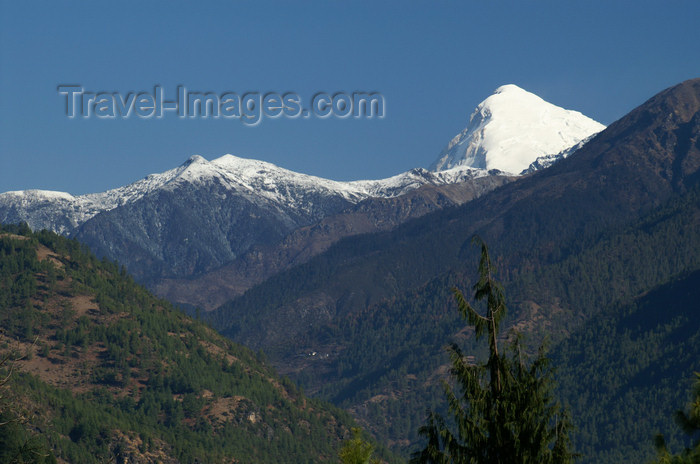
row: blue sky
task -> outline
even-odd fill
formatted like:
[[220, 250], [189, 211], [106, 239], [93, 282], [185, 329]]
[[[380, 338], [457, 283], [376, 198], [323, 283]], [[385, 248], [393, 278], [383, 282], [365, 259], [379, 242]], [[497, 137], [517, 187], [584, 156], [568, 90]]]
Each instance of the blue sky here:
[[[539, 1], [311, 2], [141, 2], [18, 2], [0, 1], [0, 191], [35, 188], [67, 191], [74, 194], [103, 191], [176, 166], [195, 153], [211, 159], [227, 153], [268, 161], [293, 170], [339, 180], [386, 177], [418, 166], [428, 166], [452, 137], [464, 127], [473, 108], [501, 84], [514, 83], [555, 104], [581, 112], [607, 125], [662, 89], [689, 78], [700, 76], [700, 1]], [[60, 84], [80, 84], [87, 90], [124, 93], [150, 91], [157, 83], [173, 96], [179, 83], [193, 90], [216, 92], [293, 91], [306, 98], [320, 91], [376, 91], [384, 94], [387, 115], [382, 119], [266, 119], [253, 128], [237, 120], [191, 119], [67, 119], [64, 99], [56, 90]]]

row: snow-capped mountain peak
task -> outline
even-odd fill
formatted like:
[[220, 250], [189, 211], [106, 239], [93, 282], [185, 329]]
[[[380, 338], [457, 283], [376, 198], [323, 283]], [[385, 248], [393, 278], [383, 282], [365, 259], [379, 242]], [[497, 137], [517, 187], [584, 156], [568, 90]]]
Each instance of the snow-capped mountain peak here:
[[533, 163], [531, 171], [550, 164], [574, 149], [575, 145], [605, 127], [577, 112], [559, 108], [514, 85], [503, 85], [476, 108], [466, 129], [452, 140], [430, 171], [418, 168], [385, 179], [342, 182], [291, 171], [267, 162], [227, 154], [210, 161], [196, 154], [176, 168], [148, 176], [135, 182], [106, 192], [75, 196], [68, 193], [34, 190], [0, 193], [0, 222], [26, 221], [34, 229], [48, 228], [60, 233], [70, 233], [98, 214], [132, 203], [157, 192], [174, 192], [184, 188], [210, 195], [215, 190], [221, 195], [238, 197], [244, 202], [268, 207], [287, 215], [317, 219], [346, 205], [374, 197], [392, 198], [428, 184], [435, 185], [451, 184], [489, 175], [519, 174]]
[[547, 102], [538, 96], [512, 84], [508, 84], [497, 88], [492, 95], [479, 104], [470, 117], [469, 124], [461, 133], [454, 137], [429, 168], [434, 171], [443, 171], [461, 167], [481, 169], [497, 169], [504, 172], [516, 174], [521, 173], [540, 157], [553, 156], [568, 149], [594, 134], [602, 130], [606, 127], [576, 111], [564, 109]]

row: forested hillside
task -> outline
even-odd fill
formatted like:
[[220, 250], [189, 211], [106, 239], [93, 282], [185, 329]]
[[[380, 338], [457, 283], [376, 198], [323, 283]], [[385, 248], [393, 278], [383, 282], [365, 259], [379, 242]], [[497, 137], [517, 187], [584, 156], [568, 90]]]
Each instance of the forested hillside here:
[[671, 448], [677, 450], [690, 444], [673, 421], [675, 411], [683, 409], [691, 400], [691, 389], [694, 379], [693, 372], [700, 372], [700, 305], [700, 269], [672, 280], [625, 304], [613, 305], [595, 317], [554, 350], [555, 362], [559, 367], [559, 394], [572, 408], [572, 415], [576, 426], [575, 441], [578, 450], [589, 454], [583, 463], [648, 462], [654, 455], [654, 435], [663, 432]]
[[[319, 329], [310, 338], [319, 350], [332, 353], [328, 361], [296, 358], [297, 377], [311, 389], [319, 388], [319, 395], [353, 411], [393, 445], [406, 444], [413, 440], [425, 408], [439, 398], [441, 389], [436, 380], [445, 374], [448, 360], [441, 348], [450, 340], [459, 340], [475, 356], [483, 355], [473, 344], [471, 332], [463, 330], [449, 290], [454, 284], [465, 290], [475, 281], [471, 275], [449, 273], [405, 297], [373, 305], [364, 312], [340, 319], [336, 326]], [[559, 347], [557, 343], [582, 324], [587, 330], [590, 318], [597, 320], [599, 311], [614, 315], [637, 295], [680, 273], [700, 268], [700, 195], [694, 191], [676, 199], [626, 228], [601, 238], [598, 243], [560, 263], [535, 269], [510, 281], [506, 288], [511, 314], [506, 324], [528, 334], [532, 344], [548, 335], [560, 374], [573, 380], [566, 385], [578, 387], [579, 368], [576, 362], [560, 362], [559, 356], [576, 346], [573, 340]], [[643, 407], [637, 396], [614, 404], [615, 411], [623, 411], [637, 431], [619, 442], [628, 444], [627, 452], [643, 444], [648, 452], [652, 451], [653, 426], [664, 423], [671, 430], [671, 412], [682, 405], [686, 388], [664, 399], [665, 414], [656, 416], [657, 421], [649, 421], [648, 411], [662, 411]], [[676, 314], [665, 310], [671, 304], [676, 304], [672, 295], [668, 302], [653, 300], [659, 331], [681, 313], [692, 322], [699, 310], [697, 301], [679, 294]], [[572, 418], [583, 434], [599, 429], [607, 411], [591, 414], [599, 407], [579, 402]], [[592, 462], [606, 462], [596, 453], [614, 445], [617, 436], [611, 434], [609, 440], [576, 439]], [[678, 357], [668, 356], [666, 369], [678, 377], [692, 375], [690, 367]], [[641, 343], [629, 352], [641, 357], [656, 356], [654, 346]], [[616, 364], [613, 354], [602, 351], [596, 356], [597, 368]], [[546, 311], [546, 304], [555, 303], [560, 307], [581, 307], [583, 313], [575, 314], [561, 310]], [[668, 335], [677, 345], [692, 349], [691, 342], [675, 332]], [[584, 339], [588, 350], [594, 351], [597, 341], [611, 343], [601, 335], [601, 339]], [[658, 386], [652, 382], [640, 387], [642, 396]], [[310, 375], [319, 366], [323, 381]], [[586, 386], [595, 388], [591, 380]]]
[[[449, 292], [454, 284], [464, 289], [474, 283], [472, 264], [477, 259], [469, 241], [475, 233], [487, 240], [512, 310], [507, 324], [527, 334], [534, 343], [548, 335], [555, 344], [607, 309], [627, 304], [638, 296], [700, 266], [700, 80], [695, 79], [660, 93], [608, 128], [574, 154], [550, 168], [504, 186], [461, 207], [437, 212], [387, 232], [343, 240], [306, 264], [281, 273], [220, 308], [212, 317], [216, 326], [235, 339], [266, 350], [277, 364], [312, 391], [350, 410], [390, 445], [409, 451], [425, 408], [430, 406], [447, 361], [441, 349], [450, 339], [461, 338], [468, 344], [472, 334], [460, 330]], [[593, 463], [605, 449], [596, 441], [589, 453]], [[621, 406], [633, 411], [637, 404]], [[594, 422], [581, 427], [598, 427]]]
[[[33, 233], [26, 227], [3, 226], [0, 235], [0, 350], [11, 355], [15, 369], [3, 391], [2, 413], [24, 418], [21, 423], [27, 433], [51, 450], [59, 462], [81, 463], [106, 462], [225, 462], [272, 463], [335, 462], [342, 440], [350, 436], [351, 418], [345, 413], [320, 401], [307, 399], [291, 382], [277, 376], [262, 357], [229, 341], [202, 324], [183, 315], [163, 300], [156, 299], [115, 264], [97, 259], [83, 245], [48, 232]], [[18, 447], [22, 438], [10, 427], [0, 427], [0, 441]]]

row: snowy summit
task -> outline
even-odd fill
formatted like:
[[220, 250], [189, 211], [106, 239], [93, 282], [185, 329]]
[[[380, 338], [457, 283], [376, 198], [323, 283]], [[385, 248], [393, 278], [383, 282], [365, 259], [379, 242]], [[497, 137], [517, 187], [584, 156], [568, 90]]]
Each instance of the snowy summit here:
[[450, 142], [429, 169], [436, 172], [454, 169], [472, 168], [489, 170], [494, 169], [513, 174], [520, 174], [539, 158], [556, 156], [604, 129], [605, 126], [576, 111], [567, 110], [554, 105], [531, 93], [511, 84], [499, 87], [494, 93], [476, 107], [470, 118], [468, 126]]
[[68, 235], [96, 215], [162, 192], [184, 189], [209, 191], [216, 186], [224, 187], [225, 195], [235, 195], [245, 202], [267, 205], [271, 208], [288, 214], [319, 219], [339, 205], [354, 204], [369, 198], [393, 198], [425, 185], [443, 185], [457, 183], [491, 175], [522, 174], [545, 168], [576, 150], [604, 126], [577, 112], [559, 108], [514, 85], [507, 85], [499, 88], [476, 108], [466, 129], [453, 139], [429, 171], [418, 168], [384, 179], [341, 182], [290, 171], [267, 162], [225, 155], [210, 161], [196, 154], [176, 168], [148, 176], [131, 184], [104, 192], [75, 196], [68, 193], [39, 190], [28, 190], [0, 193], [0, 223], [25, 221], [34, 229], [48, 229]]

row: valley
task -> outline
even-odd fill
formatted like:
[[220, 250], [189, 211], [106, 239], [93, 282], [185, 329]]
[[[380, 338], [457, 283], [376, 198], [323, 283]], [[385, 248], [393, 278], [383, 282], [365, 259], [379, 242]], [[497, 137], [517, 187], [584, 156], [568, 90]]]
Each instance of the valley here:
[[[577, 112], [559, 108], [518, 87], [502, 86], [475, 108], [465, 129], [450, 141], [429, 169], [417, 168], [383, 180], [339, 182], [301, 174], [264, 162], [227, 155], [209, 161], [195, 155], [179, 167], [106, 192], [76, 196], [61, 192], [28, 190], [0, 193], [0, 222], [8, 224], [1, 238], [8, 262], [3, 282], [3, 346], [28, 353], [17, 380], [28, 393], [20, 401], [38, 416], [33, 427], [46, 431], [47, 444], [64, 462], [87, 462], [90, 452], [107, 457], [118, 443], [129, 456], [169, 462], [286, 462], [279, 456], [306, 456], [310, 462], [331, 462], [357, 422], [370, 433], [382, 460], [398, 463], [422, 445], [418, 433], [427, 409], [448, 413], [440, 395], [451, 366], [443, 347], [456, 341], [472, 365], [488, 356], [456, 309], [452, 288], [469, 292], [477, 278], [478, 249], [471, 244], [475, 235], [489, 244], [496, 277], [503, 285], [508, 306], [500, 342], [520, 332], [529, 355], [544, 341], [556, 370], [557, 396], [571, 410], [573, 448], [584, 454], [581, 463], [646, 462], [654, 457], [653, 434], [673, 429], [672, 413], [688, 401], [692, 372], [700, 370], [695, 292], [700, 255], [700, 79], [692, 79], [662, 91], [607, 127]], [[685, 443], [681, 433], [667, 435], [675, 447]], [[655, 398], [653, 407], [642, 407], [645, 398]]]

